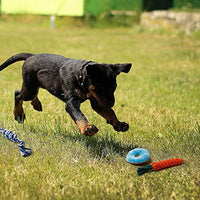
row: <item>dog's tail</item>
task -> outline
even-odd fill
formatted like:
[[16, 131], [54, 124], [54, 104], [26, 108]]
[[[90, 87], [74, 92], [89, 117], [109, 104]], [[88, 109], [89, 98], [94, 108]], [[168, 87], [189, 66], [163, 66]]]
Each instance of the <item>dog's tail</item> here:
[[35, 54], [27, 53], [19, 53], [21, 54], [17, 54], [11, 57], [7, 60], [1, 65], [0, 66], [0, 71], [1, 71], [10, 65], [18, 61], [20, 61], [25, 60]]

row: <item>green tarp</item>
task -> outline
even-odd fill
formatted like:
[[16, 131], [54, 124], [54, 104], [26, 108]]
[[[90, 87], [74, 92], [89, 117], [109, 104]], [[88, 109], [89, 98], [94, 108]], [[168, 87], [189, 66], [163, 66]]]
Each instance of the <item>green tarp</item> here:
[[131, 11], [138, 10], [142, 10], [143, 3], [142, 5], [143, 0], [85, 0], [85, 14], [94, 15], [99, 15], [104, 12], [111, 10], [122, 10]]

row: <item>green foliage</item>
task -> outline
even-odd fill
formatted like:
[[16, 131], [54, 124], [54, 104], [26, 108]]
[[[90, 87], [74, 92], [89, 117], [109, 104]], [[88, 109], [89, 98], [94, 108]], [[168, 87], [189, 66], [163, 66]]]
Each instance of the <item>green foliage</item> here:
[[101, 0], [97, 1], [91, 0], [85, 0], [85, 15], [94, 16], [100, 16], [102, 13], [107, 12], [111, 10], [118, 10], [123, 11], [121, 10], [130, 11], [141, 11], [142, 9], [142, 0]]
[[[31, 108], [30, 102], [23, 102], [27, 118], [24, 126], [14, 121], [12, 112], [13, 106], [14, 90], [21, 87], [21, 63], [19, 62], [0, 72], [0, 127], [9, 129], [17, 133], [18, 137], [26, 142], [26, 146], [32, 148], [33, 154], [27, 158], [22, 158], [17, 146], [0, 136], [0, 199], [8, 200], [47, 199], [86, 199], [90, 200], [95, 199], [132, 199], [137, 200], [146, 199], [198, 199], [200, 179], [199, 169], [200, 163], [199, 157], [200, 153], [200, 98], [199, 94], [200, 88], [200, 39], [195, 36], [188, 36], [179, 33], [159, 32], [150, 32], [141, 27], [127, 28], [103, 29], [65, 26], [52, 30], [48, 28], [46, 24], [42, 23], [6, 21], [0, 20], [0, 27], [1, 36], [0, 63], [12, 55], [19, 52], [48, 53], [57, 53], [72, 58], [92, 60], [107, 63], [115, 63], [132, 62], [133, 66], [129, 74], [119, 74], [116, 95], [116, 102], [114, 108], [119, 119], [129, 122], [130, 130], [124, 133], [118, 133], [91, 109], [89, 102], [84, 103], [81, 108], [91, 123], [96, 125], [100, 130], [95, 136], [87, 137], [81, 135], [72, 120], [66, 113], [64, 109], [65, 104], [41, 89], [39, 93], [39, 97], [43, 105], [43, 112], [39, 113]], [[138, 166], [131, 165], [125, 161], [126, 153], [136, 147], [146, 148], [150, 153], [151, 161], [158, 161], [170, 158], [179, 157], [184, 159], [184, 164], [157, 172], [146, 173], [138, 178], [136, 171]]]
[[174, 7], [177, 8], [187, 8], [185, 9], [190, 8], [200, 8], [200, 1], [198, 0], [174, 0]]

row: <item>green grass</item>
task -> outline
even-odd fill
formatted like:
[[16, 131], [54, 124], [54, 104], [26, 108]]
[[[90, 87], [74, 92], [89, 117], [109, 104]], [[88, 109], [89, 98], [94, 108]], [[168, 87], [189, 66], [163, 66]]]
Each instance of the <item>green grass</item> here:
[[[124, 133], [117, 133], [98, 115], [92, 110], [88, 102], [84, 103], [81, 108], [91, 123], [95, 124], [100, 130], [94, 137], [85, 137], [80, 134], [72, 120], [64, 110], [64, 103], [53, 97], [44, 90], [40, 90], [39, 97], [43, 105], [43, 113], [38, 113], [33, 109], [28, 101], [24, 103], [27, 120], [22, 126], [13, 120], [13, 108], [14, 90], [21, 87], [21, 62], [17, 63], [0, 72], [0, 127], [9, 129], [17, 133], [19, 138], [26, 142], [26, 146], [32, 148], [33, 154], [27, 158], [21, 157], [18, 147], [4, 138], [0, 136], [0, 199], [4, 200], [69, 199], [94, 200], [101, 199], [132, 199], [136, 200], [165, 199], [199, 199], [200, 191], [200, 175], [199, 171], [200, 161], [199, 157], [200, 153], [200, 41], [198, 36], [185, 36], [184, 34], [146, 31], [139, 28], [91, 29], [67, 26], [52, 30], [38, 23], [22, 23], [10, 21], [0, 21], [0, 63], [12, 55], [20, 52], [47, 53], [57, 53], [72, 58], [92, 60], [108, 63], [114, 63], [133, 62], [133, 67], [129, 74], [121, 74], [118, 78], [118, 87], [115, 94], [116, 100], [114, 108], [119, 119], [130, 123], [130, 129]], [[151, 162], [176, 157], [184, 158], [184, 164], [157, 172], [148, 173], [138, 177], [136, 173], [137, 166], [128, 164], [125, 160], [128, 151], [136, 147], [146, 148], [150, 152]]]

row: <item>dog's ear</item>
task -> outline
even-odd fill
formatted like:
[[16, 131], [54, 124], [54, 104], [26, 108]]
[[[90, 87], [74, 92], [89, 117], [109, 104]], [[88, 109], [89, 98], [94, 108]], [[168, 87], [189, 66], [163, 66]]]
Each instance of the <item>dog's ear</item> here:
[[101, 68], [99, 64], [97, 63], [90, 63], [92, 64], [88, 64], [86, 68], [88, 74], [92, 77], [98, 77], [98, 74], [99, 76], [101, 72]]
[[116, 64], [111, 66], [112, 70], [116, 73], [116, 75], [120, 74], [121, 72], [128, 73], [130, 71], [132, 64], [130, 63], [126, 63], [122, 64]]

